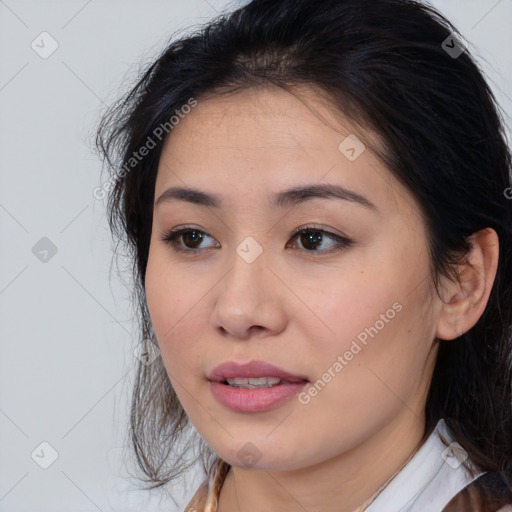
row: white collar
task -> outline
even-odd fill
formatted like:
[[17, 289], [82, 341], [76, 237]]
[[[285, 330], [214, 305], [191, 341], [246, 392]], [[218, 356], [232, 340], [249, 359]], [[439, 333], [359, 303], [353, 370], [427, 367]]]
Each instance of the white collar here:
[[465, 458], [464, 454], [457, 452], [458, 444], [452, 444], [456, 451], [451, 450], [440, 440], [439, 433], [450, 443], [454, 443], [454, 438], [443, 419], [440, 419], [434, 430], [410, 461], [404, 467], [391, 481], [376, 499], [371, 503], [365, 512], [440, 512], [457, 493], [483, 473], [476, 470], [475, 476], [471, 477], [459, 460]]

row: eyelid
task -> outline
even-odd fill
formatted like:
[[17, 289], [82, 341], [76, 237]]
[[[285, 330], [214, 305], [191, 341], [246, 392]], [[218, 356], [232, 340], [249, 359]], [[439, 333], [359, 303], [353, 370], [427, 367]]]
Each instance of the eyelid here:
[[304, 254], [315, 257], [327, 256], [333, 253], [338, 252], [352, 246], [356, 242], [338, 230], [331, 231], [334, 229], [316, 224], [308, 224], [306, 225], [300, 226], [293, 231], [291, 235], [291, 239], [296, 238], [301, 232], [315, 231], [320, 232], [329, 238], [335, 241], [335, 247], [327, 250], [300, 250]]
[[315, 230], [323, 232], [330, 235], [342, 238], [349, 240], [349, 237], [342, 232], [333, 228], [325, 226], [318, 224], [313, 223], [309, 224], [302, 225], [294, 229], [290, 236], [294, 236], [299, 233], [303, 231], [313, 231]]
[[187, 253], [191, 255], [195, 254], [199, 254], [200, 251], [204, 251], [204, 249], [195, 249], [185, 248], [179, 247], [178, 243], [174, 242], [184, 233], [194, 231], [198, 232], [213, 239], [206, 231], [197, 227], [193, 226], [184, 225], [172, 229], [163, 233], [160, 238], [165, 243], [172, 246], [172, 249], [177, 252]]

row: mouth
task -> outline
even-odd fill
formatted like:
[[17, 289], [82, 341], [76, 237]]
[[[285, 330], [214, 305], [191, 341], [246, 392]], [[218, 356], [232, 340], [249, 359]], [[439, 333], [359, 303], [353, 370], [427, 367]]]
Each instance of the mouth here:
[[308, 382], [307, 376], [293, 374], [264, 361], [255, 361], [245, 364], [239, 364], [235, 362], [229, 361], [217, 366], [209, 375], [208, 380], [215, 382], [220, 382], [235, 387], [258, 388], [275, 386], [284, 383], [289, 383]]
[[310, 381], [304, 376], [290, 373], [263, 361], [254, 361], [243, 365], [233, 362], [226, 362], [216, 367], [207, 378], [210, 382], [212, 393], [219, 402], [227, 408], [236, 412], [261, 412], [275, 407], [298, 393]]
[[248, 389], [259, 389], [264, 388], [273, 387], [287, 381], [281, 379], [276, 377], [260, 377], [256, 378], [246, 377], [234, 377], [236, 378], [227, 379], [222, 383], [232, 387]]

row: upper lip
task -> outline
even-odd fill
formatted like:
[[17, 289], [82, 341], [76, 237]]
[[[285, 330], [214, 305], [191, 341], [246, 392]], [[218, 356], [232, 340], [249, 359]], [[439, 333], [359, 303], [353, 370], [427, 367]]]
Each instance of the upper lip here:
[[222, 382], [228, 379], [238, 377], [276, 377], [286, 381], [293, 382], [307, 381], [308, 379], [301, 375], [295, 375], [287, 372], [271, 364], [264, 361], [252, 361], [246, 364], [240, 364], [233, 361], [228, 361], [216, 366], [207, 378], [211, 381]]

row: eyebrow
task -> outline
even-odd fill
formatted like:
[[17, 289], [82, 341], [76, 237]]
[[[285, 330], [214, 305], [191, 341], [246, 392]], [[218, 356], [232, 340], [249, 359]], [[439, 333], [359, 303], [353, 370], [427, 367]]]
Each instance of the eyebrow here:
[[[294, 206], [304, 202], [315, 198], [326, 199], [335, 199], [347, 201], [355, 203], [372, 210], [378, 211], [375, 205], [367, 198], [355, 192], [334, 184], [316, 184], [296, 187], [274, 194], [269, 205], [273, 209]], [[219, 209], [222, 205], [222, 200], [218, 197], [212, 194], [200, 190], [187, 187], [171, 187], [163, 192], [156, 201], [155, 205], [157, 206], [165, 202], [170, 202], [176, 200], [185, 201], [194, 204], [211, 208]]]

